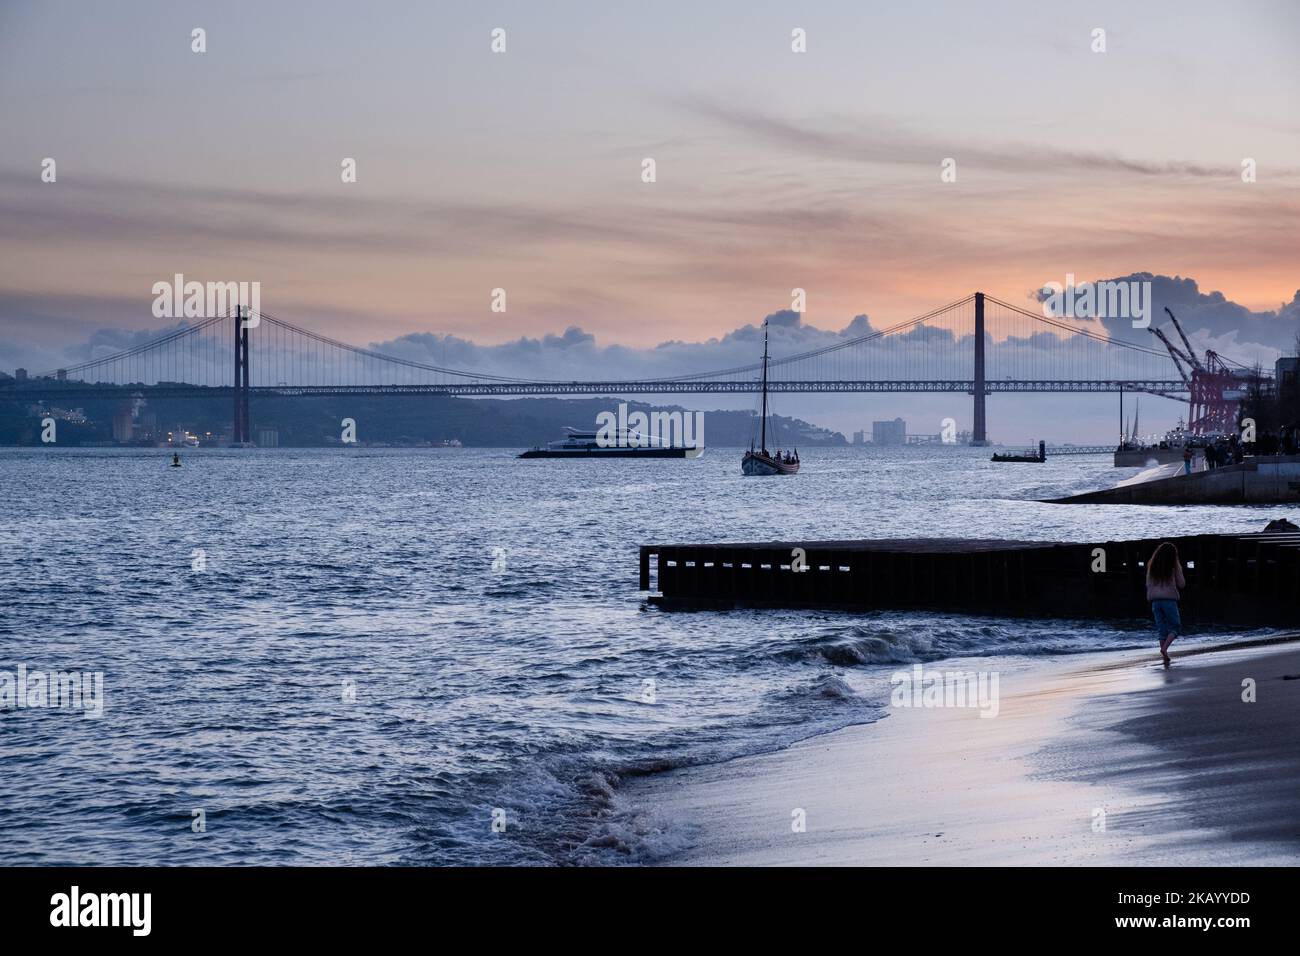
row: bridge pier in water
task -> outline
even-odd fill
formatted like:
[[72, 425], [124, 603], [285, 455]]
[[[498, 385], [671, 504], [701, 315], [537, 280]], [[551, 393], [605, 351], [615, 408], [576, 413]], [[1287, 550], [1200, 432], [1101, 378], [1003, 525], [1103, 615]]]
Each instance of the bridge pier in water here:
[[985, 297], [983, 292], [976, 292], [974, 299], [974, 343], [973, 406], [973, 424], [971, 446], [988, 446], [986, 423], [985, 350]]
[[251, 419], [249, 405], [250, 380], [249, 375], [249, 329], [244, 320], [246, 310], [236, 307], [234, 321], [234, 399], [232, 431], [232, 445], [237, 446], [251, 443]]

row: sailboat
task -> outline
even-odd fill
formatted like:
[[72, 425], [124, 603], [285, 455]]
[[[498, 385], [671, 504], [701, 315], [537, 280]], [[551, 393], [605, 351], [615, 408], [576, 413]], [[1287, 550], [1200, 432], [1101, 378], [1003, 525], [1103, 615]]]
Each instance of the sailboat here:
[[1148, 443], [1139, 437], [1139, 426], [1140, 404], [1135, 412], [1130, 429], [1115, 452], [1113, 461], [1115, 467], [1145, 466], [1151, 464], [1166, 464], [1182, 461], [1185, 447], [1189, 437], [1180, 417], [1176, 428], [1166, 433], [1163, 439], [1156, 442]]
[[766, 446], [766, 437], [768, 413], [768, 324], [764, 322], [764, 343], [762, 389], [762, 402], [759, 451], [754, 450], [753, 443], [742, 457], [742, 473], [747, 476], [788, 475], [797, 473], [800, 465], [797, 449], [791, 454], [782, 455], [769, 453]]

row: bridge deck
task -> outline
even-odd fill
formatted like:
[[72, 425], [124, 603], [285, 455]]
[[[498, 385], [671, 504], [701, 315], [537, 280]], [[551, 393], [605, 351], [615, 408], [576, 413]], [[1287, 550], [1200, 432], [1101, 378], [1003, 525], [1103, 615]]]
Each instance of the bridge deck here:
[[[471, 380], [423, 384], [307, 385], [279, 384], [252, 384], [246, 391], [254, 397], [299, 397], [373, 395], [502, 396], [587, 395], [605, 396], [622, 395], [748, 394], [760, 392], [759, 380], [699, 380], [531, 382], [475, 382]], [[140, 383], [91, 382], [45, 378], [0, 383], [0, 398], [55, 397], [199, 397], [228, 398], [236, 392], [233, 385], [201, 385], [176, 382]], [[988, 393], [1075, 393], [1142, 392], [1182, 401], [1188, 387], [1180, 381], [1151, 379], [1027, 379], [988, 381], [983, 390]], [[769, 381], [770, 392], [801, 394], [844, 393], [974, 393], [975, 382], [964, 380], [817, 380]]]

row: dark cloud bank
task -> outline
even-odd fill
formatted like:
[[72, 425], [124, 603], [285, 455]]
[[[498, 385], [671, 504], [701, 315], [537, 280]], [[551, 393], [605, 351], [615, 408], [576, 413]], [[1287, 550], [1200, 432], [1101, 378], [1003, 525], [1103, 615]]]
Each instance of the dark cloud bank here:
[[[594, 336], [575, 326], [540, 338], [522, 338], [500, 345], [480, 345], [461, 337], [417, 332], [372, 345], [376, 350], [421, 362], [493, 374], [554, 379], [611, 377], [625, 379], [669, 377], [752, 364], [761, 352], [762, 322], [743, 326], [723, 336], [700, 342], [667, 341], [647, 350], [598, 343]], [[1165, 324], [1164, 306], [1173, 310], [1199, 351], [1211, 346], [1238, 363], [1271, 365], [1278, 355], [1293, 353], [1300, 324], [1300, 290], [1275, 310], [1256, 312], [1230, 300], [1218, 291], [1202, 292], [1194, 279], [1135, 273], [1113, 281], [1151, 281], [1154, 327]], [[791, 355], [835, 345], [896, 324], [858, 315], [837, 333], [805, 324], [799, 314], [786, 310], [770, 314], [773, 356]], [[919, 370], [935, 347], [954, 339], [949, 331], [922, 326], [875, 348], [909, 349]], [[1112, 337], [1158, 349], [1159, 344], [1144, 330], [1135, 330], [1128, 319], [1080, 320], [1083, 328], [1101, 323]], [[1003, 350], [1032, 351], [1043, 342], [1021, 339], [998, 346]], [[1018, 304], [1031, 311], [1039, 310], [1037, 289]]]

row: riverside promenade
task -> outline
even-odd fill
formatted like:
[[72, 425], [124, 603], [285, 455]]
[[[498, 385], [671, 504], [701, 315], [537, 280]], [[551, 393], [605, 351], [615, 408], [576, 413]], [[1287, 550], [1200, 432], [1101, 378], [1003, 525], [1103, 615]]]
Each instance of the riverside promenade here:
[[1175, 474], [1146, 481], [1128, 482], [1116, 487], [1048, 500], [1057, 504], [1136, 504], [1151, 505], [1174, 504], [1274, 504], [1300, 501], [1300, 456], [1263, 456], [1246, 458], [1242, 463], [1184, 474], [1179, 470]]

